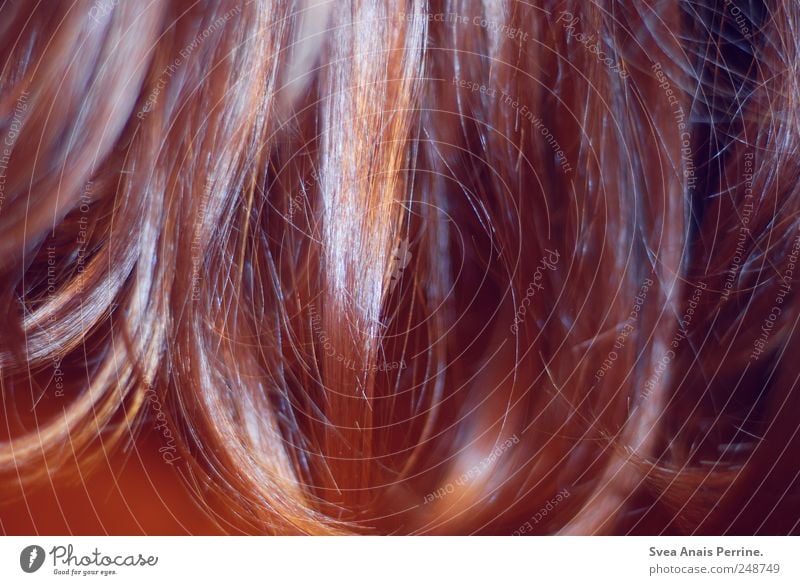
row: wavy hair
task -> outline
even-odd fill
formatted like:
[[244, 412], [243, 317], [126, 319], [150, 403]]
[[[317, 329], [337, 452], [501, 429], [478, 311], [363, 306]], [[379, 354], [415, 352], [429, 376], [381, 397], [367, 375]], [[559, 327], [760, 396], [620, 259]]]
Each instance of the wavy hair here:
[[[30, 2], [0, 1], [0, 259], [2, 434], [0, 438], [0, 493], [27, 500], [35, 486], [89, 485], [104, 474], [110, 485], [146, 485], [152, 475], [174, 485], [211, 519], [207, 528], [193, 530], [167, 514], [135, 529], [108, 520], [105, 531], [289, 534], [651, 534], [797, 533], [800, 519], [798, 404], [796, 268], [800, 252], [798, 83], [800, 8], [791, 1], [519, 0], [189, 0]], [[141, 462], [136, 474], [117, 473], [130, 458]], [[147, 502], [115, 502], [144, 516]]]

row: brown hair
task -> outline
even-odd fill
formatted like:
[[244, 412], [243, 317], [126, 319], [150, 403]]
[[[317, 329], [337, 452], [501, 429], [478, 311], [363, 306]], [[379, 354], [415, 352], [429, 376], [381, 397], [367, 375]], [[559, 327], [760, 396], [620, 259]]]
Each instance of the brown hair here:
[[516, 1], [425, 0], [126, 2], [77, 0], [67, 3], [0, 3], [0, 149], [0, 297], [4, 316], [0, 358], [4, 421], [0, 465], [4, 485], [67, 482], [66, 462], [78, 459], [84, 472], [124, 454], [144, 435], [157, 437], [159, 455], [223, 531], [234, 533], [786, 533], [798, 531], [797, 370], [787, 358], [798, 348], [795, 268], [800, 250], [796, 103], [800, 8], [789, 2]]

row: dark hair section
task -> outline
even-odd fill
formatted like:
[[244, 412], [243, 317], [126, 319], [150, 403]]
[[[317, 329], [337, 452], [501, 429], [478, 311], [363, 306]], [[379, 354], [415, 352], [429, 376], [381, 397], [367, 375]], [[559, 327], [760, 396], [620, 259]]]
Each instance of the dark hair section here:
[[518, 0], [77, 0], [58, 2], [0, 0], [0, 413], [0, 528], [5, 533], [454, 534], [797, 534], [800, 520], [797, 297], [800, 244], [799, 6], [792, 1]]

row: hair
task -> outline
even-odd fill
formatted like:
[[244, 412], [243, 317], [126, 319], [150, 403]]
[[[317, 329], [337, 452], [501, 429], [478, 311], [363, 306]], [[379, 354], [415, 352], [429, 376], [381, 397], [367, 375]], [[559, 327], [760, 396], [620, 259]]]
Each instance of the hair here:
[[[800, 120], [797, 113], [800, 5], [776, 0], [672, 1], [550, 0], [251, 0], [18, 2], [0, 1], [0, 302], [2, 306], [0, 480], [4, 490], [70, 481], [70, 460], [87, 473], [135, 451], [151, 468], [163, 462], [223, 532], [271, 534], [797, 534], [800, 521], [798, 403], [796, 268], [800, 251]], [[141, 453], [141, 440], [155, 435], [159, 453]]]

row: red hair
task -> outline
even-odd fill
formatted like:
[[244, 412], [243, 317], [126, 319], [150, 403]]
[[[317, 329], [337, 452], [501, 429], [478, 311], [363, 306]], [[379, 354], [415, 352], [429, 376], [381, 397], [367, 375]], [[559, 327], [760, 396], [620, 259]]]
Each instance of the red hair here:
[[[26, 496], [43, 480], [56, 493], [78, 478], [105, 477], [118, 486], [119, 461], [139, 460], [124, 481], [172, 486], [166, 500], [186, 508], [181, 492], [189, 493], [213, 523], [186, 526], [187, 511], [132, 526], [109, 512], [109, 532], [384, 533], [594, 534], [605, 533], [790, 533], [798, 530], [797, 371], [786, 359], [798, 345], [795, 270], [799, 253], [796, 93], [800, 8], [784, 2], [684, 2], [411, 0], [154, 2], [77, 1], [68, 4], [0, 3], [0, 88], [0, 266], [4, 329], [0, 358], [5, 433], [0, 444], [0, 476], [5, 494]], [[140, 518], [147, 504], [123, 501], [112, 504]]]

